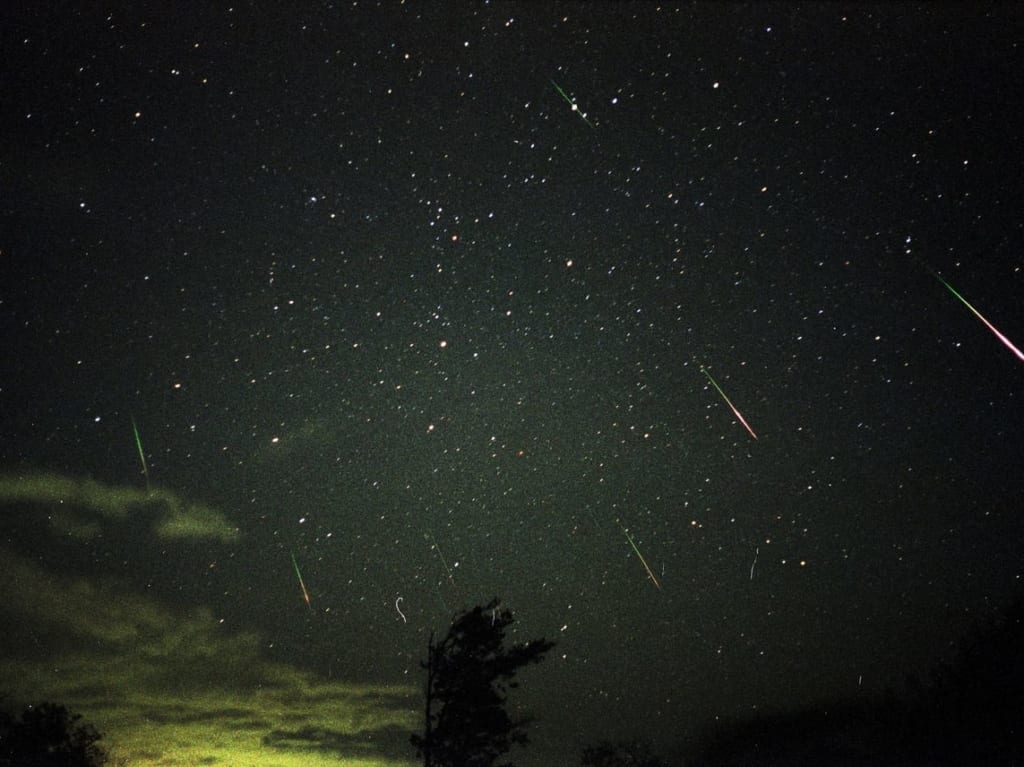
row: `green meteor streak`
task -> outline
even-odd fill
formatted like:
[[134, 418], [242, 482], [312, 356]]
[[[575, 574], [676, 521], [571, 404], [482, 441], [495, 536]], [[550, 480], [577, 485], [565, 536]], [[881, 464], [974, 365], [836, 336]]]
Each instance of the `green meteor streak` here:
[[578, 104], [571, 98], [570, 98], [560, 86], [552, 80], [549, 81], [557, 91], [570, 106], [573, 112], [577, 113], [584, 122], [593, 129], [596, 129], [596, 127], [579, 108]]
[[619, 520], [616, 520], [630, 545], [642, 564], [654, 586], [661, 591], [661, 585], [633, 540], [629, 533]]
[[947, 282], [940, 276], [936, 272], [932, 271], [933, 276], [943, 285], [981, 321], [1019, 360], [1024, 361], [1024, 353], [1017, 347], [1003, 334], [997, 329], [960, 294]]
[[718, 392], [737, 418], [755, 440], [758, 438], [756, 434], [738, 410], [729, 399], [722, 389], [702, 364], [700, 368], [713, 386]]
[[148, 468], [136, 423], [134, 417], [132, 415], [131, 420], [135, 441], [140, 459], [144, 476], [146, 481], [147, 491], [150, 489], [150, 483], [148, 471]]

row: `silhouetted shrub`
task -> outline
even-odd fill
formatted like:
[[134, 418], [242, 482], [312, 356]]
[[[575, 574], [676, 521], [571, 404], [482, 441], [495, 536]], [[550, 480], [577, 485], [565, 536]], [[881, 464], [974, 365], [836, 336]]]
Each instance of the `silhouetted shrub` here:
[[81, 716], [72, 714], [63, 706], [51, 703], [43, 703], [36, 706], [30, 706], [18, 717], [7, 712], [0, 712], [0, 767], [98, 767], [107, 763], [107, 754], [97, 743], [102, 737], [92, 725], [80, 723]]

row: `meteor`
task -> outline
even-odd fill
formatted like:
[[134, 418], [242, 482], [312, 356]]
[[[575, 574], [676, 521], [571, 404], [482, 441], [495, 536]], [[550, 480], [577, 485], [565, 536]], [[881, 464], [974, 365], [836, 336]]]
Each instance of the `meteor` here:
[[310, 596], [304, 583], [297, 561], [293, 552], [291, 552], [291, 557], [296, 574], [301, 588], [304, 600], [311, 611], [312, 609]]
[[944, 286], [977, 317], [1019, 360], [1024, 361], [1024, 353], [1017, 347], [1002, 333], [996, 328], [958, 292], [945, 280], [934, 271], [932, 273], [940, 283]]
[[570, 106], [572, 111], [576, 113], [587, 125], [593, 129], [597, 128], [588, 118], [586, 114], [580, 110], [578, 105], [575, 100], [569, 97], [565, 92], [555, 81], [551, 80], [551, 83], [557, 91]]
[[661, 590], [661, 585], [660, 583], [636, 545], [629, 533], [619, 520], [616, 520], [634, 552], [639, 559], [652, 583], [659, 590]]
[[718, 392], [740, 422], [755, 440], [758, 439], [756, 434], [738, 410], [729, 399], [722, 389], [702, 364], [700, 368], [713, 386]]
[[135, 440], [142, 467], [142, 471], [146, 482], [147, 492], [150, 492], [150, 483], [147, 465], [138, 429], [134, 418], [132, 415], [131, 420]]

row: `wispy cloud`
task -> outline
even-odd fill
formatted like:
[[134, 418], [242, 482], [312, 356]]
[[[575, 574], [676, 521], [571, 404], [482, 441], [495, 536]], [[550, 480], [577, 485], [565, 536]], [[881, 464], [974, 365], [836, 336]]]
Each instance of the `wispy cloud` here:
[[46, 507], [51, 514], [51, 523], [56, 531], [84, 539], [94, 537], [101, 529], [96, 517], [111, 520], [125, 519], [133, 514], [153, 516], [153, 531], [159, 537], [165, 539], [195, 538], [231, 542], [239, 537], [238, 529], [230, 524], [221, 512], [203, 504], [191, 502], [164, 488], [147, 489], [105, 484], [89, 479], [78, 478], [52, 473], [39, 473], [0, 476], [0, 504], [24, 503]]

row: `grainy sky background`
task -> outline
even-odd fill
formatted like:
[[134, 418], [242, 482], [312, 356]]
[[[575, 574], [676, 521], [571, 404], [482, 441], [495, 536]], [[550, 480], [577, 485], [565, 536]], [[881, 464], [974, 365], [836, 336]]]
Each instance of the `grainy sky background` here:
[[[877, 694], [953, 655], [960, 640], [1021, 594], [1023, 362], [1008, 344], [1024, 344], [1020, 103], [1022, 16], [1016, 5], [868, 4], [69, 3], [2, 12], [0, 180], [0, 543], [2, 679], [9, 701], [58, 700], [94, 721], [127, 764], [413, 764], [426, 642], [459, 610], [498, 596], [517, 618], [514, 640], [557, 639], [545, 663], [524, 673], [513, 708], [539, 717], [520, 765], [568, 764], [597, 739], [641, 738], [675, 761], [712, 722]], [[952, 293], [954, 289], [1008, 338], [1005, 344]]]

